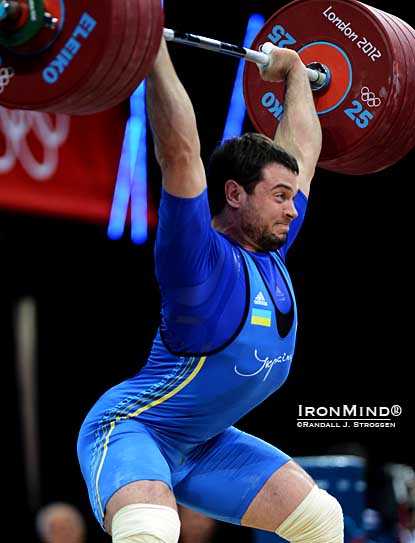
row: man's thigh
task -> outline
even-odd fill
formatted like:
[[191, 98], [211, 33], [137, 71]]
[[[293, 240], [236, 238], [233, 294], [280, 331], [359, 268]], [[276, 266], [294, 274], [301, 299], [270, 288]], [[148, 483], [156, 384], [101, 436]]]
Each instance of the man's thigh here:
[[101, 438], [88, 442], [89, 453], [83, 455], [88, 458], [89, 468], [83, 471], [88, 474], [86, 479], [92, 508], [98, 521], [103, 526], [105, 512], [105, 526], [110, 525], [111, 519], [115, 512], [122, 507], [131, 503], [150, 503], [175, 506], [174, 496], [171, 490], [172, 485], [170, 467], [158, 444], [153, 437], [143, 425], [137, 421], [128, 419], [119, 422], [107, 435], [103, 430]]
[[265, 483], [254, 498], [240, 521], [242, 525], [269, 531], [275, 531], [278, 527], [300, 504], [316, 484], [310, 475], [305, 472], [303, 468], [291, 460], [275, 471]]
[[232, 427], [202, 447], [191, 461], [193, 465], [184, 479], [174, 486], [174, 492], [178, 502], [202, 513], [222, 521], [239, 524], [244, 514], [255, 497], [275, 471], [291, 460], [289, 456], [277, 448], [256, 437], [238, 430]]

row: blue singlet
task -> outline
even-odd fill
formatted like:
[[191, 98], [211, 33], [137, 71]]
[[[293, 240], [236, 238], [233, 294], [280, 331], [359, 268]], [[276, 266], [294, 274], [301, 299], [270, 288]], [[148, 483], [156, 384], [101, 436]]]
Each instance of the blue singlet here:
[[155, 252], [156, 272], [162, 295], [162, 320], [146, 364], [137, 374], [108, 390], [91, 409], [82, 426], [78, 442], [78, 456], [96, 518], [102, 526], [106, 503], [113, 493], [125, 484], [142, 479], [163, 481], [170, 486], [178, 502], [218, 519], [238, 524], [250, 502], [272, 473], [291, 458], [275, 447], [232, 426], [283, 384], [288, 375], [294, 353], [297, 323], [297, 311], [291, 282], [284, 263], [286, 251], [294, 240], [304, 219], [307, 198], [300, 192], [294, 201], [299, 215], [291, 225], [288, 239], [282, 250], [275, 253], [250, 253], [212, 228], [206, 190], [199, 197], [186, 199], [178, 198], [162, 192]]

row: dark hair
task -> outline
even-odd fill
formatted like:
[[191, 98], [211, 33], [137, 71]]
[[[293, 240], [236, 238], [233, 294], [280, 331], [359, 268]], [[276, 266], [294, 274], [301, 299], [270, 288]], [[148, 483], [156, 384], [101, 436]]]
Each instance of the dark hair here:
[[212, 216], [222, 212], [226, 202], [224, 187], [227, 180], [233, 179], [245, 189], [248, 194], [252, 193], [256, 185], [262, 178], [262, 169], [270, 163], [279, 163], [296, 174], [300, 173], [296, 159], [266, 136], [258, 133], [246, 133], [242, 136], [230, 138], [215, 148], [209, 160], [207, 168], [208, 195]]

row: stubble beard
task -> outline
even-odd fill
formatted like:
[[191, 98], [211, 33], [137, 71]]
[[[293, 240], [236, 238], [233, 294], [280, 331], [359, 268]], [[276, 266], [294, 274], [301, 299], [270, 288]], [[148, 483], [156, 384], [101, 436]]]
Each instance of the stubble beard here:
[[244, 222], [242, 225], [242, 230], [249, 240], [250, 239], [257, 246], [263, 251], [276, 251], [282, 247], [286, 240], [286, 235], [280, 236], [274, 234], [269, 230], [262, 226], [253, 224], [252, 223]]

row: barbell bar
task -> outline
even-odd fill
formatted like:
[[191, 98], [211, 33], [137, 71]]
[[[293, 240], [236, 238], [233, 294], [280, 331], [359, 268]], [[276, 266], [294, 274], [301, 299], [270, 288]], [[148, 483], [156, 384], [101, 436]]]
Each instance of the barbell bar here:
[[[268, 54], [259, 50], [255, 50], [198, 35], [176, 31], [172, 29], [164, 28], [163, 34], [166, 41], [171, 41], [204, 49], [229, 55], [234, 57], [253, 62], [264, 68], [268, 66], [270, 59]], [[307, 73], [313, 90], [322, 90], [330, 79], [327, 72], [323, 67], [319, 70], [307, 67]]]
[[[354, 0], [293, 0], [271, 15], [253, 41], [249, 49], [192, 34], [185, 34], [164, 27], [164, 13], [158, 0], [103, 0], [87, 3], [83, 0], [0, 0], [0, 105], [8, 108], [56, 112], [74, 115], [94, 114], [117, 105], [128, 98], [150, 71], [162, 39], [213, 50], [250, 61], [244, 64], [243, 91], [247, 112], [255, 130], [273, 137], [283, 111], [284, 83], [276, 84], [263, 81], [255, 64], [265, 65], [269, 58], [260, 48], [265, 41], [296, 50], [306, 67], [314, 94], [314, 99], [323, 130], [323, 148], [318, 165], [329, 170], [349, 174], [369, 174], [386, 168], [403, 158], [415, 146], [415, 100], [415, 31], [409, 24], [395, 16]], [[323, 84], [315, 85], [315, 78]]]

